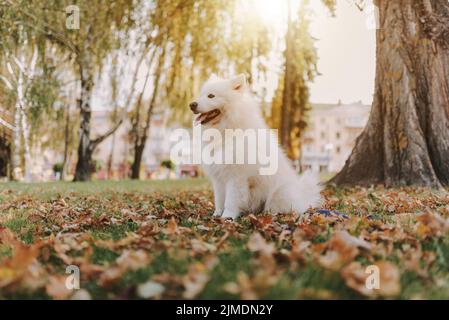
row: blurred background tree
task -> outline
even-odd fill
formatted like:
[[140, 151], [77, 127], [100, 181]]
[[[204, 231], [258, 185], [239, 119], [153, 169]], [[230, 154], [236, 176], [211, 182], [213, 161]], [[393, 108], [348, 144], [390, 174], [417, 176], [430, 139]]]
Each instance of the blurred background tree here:
[[[105, 165], [110, 178], [114, 159], [115, 133], [124, 121], [129, 121], [129, 155], [132, 179], [139, 179], [144, 151], [148, 143], [153, 115], [161, 113], [168, 117], [167, 124], [189, 125], [192, 117], [187, 107], [205, 80], [213, 73], [226, 77], [238, 73], [245, 73], [257, 98], [262, 102], [263, 112], [271, 127], [279, 129], [279, 140], [291, 159], [299, 159], [302, 137], [308, 122], [309, 100], [309, 84], [318, 74], [315, 41], [310, 34], [311, 12], [309, 0], [262, 3], [257, 0], [156, 0], [148, 1], [138, 0], [88, 1], [0, 0], [0, 95], [2, 111], [10, 116], [8, 140], [2, 139], [2, 168], [8, 168], [10, 177], [30, 181], [36, 166], [34, 155], [49, 147], [62, 155], [61, 176], [67, 177], [72, 159], [76, 160], [74, 181], [90, 181], [94, 166], [93, 154], [99, 144], [112, 135], [112, 147]], [[396, 2], [377, 0], [380, 24], [377, 34], [377, 61], [376, 94], [370, 119], [343, 171], [331, 181], [340, 184], [363, 184], [384, 183], [388, 185], [417, 184], [436, 187], [449, 184], [448, 147], [448, 38], [449, 4], [445, 0], [419, 1], [403, 0]], [[93, 137], [91, 121], [95, 90], [107, 93], [102, 99], [102, 106], [109, 114], [110, 128]], [[273, 97], [267, 97], [266, 88], [261, 85], [266, 79], [269, 63], [273, 57], [282, 60], [282, 68], [275, 70], [278, 80]], [[285, 6], [284, 26], [275, 30], [264, 17], [274, 5]], [[336, 4], [335, 0], [321, 0], [333, 14]], [[366, 1], [353, 0], [362, 10]], [[266, 13], [253, 9], [266, 5]]]
[[[258, 83], [266, 76], [268, 59], [275, 49], [272, 45], [278, 39], [285, 39], [285, 69], [281, 74], [277, 94], [282, 96], [282, 108], [273, 103], [271, 112], [274, 118], [281, 109], [280, 122], [270, 121], [273, 126], [289, 133], [282, 142], [292, 158], [298, 156], [301, 133], [306, 124], [306, 112], [308, 108], [308, 95], [307, 82], [312, 80], [315, 73], [316, 55], [308, 28], [307, 0], [294, 12], [289, 12], [290, 19], [287, 26], [287, 35], [276, 34], [253, 8], [257, 6], [256, 1], [231, 0], [139, 1], [126, 0], [104, 1], [77, 1], [74, 8], [70, 1], [47, 2], [42, 0], [24, 1], [0, 0], [2, 17], [1, 41], [5, 49], [2, 53], [6, 58], [13, 51], [33, 52], [33, 44], [38, 49], [35, 67], [40, 75], [27, 91], [31, 125], [29, 130], [26, 119], [18, 111], [23, 138], [15, 137], [14, 150], [22, 150], [22, 159], [31, 158], [27, 153], [29, 142], [43, 140], [36, 125], [43, 122], [38, 120], [45, 114], [53, 120], [46, 128], [64, 128], [51, 136], [62, 138], [52, 142], [47, 140], [45, 146], [63, 150], [61, 176], [65, 175], [73, 146], [77, 142], [77, 160], [74, 181], [85, 181], [91, 178], [93, 163], [92, 155], [98, 145], [115, 132], [124, 120], [126, 111], [131, 122], [130, 135], [132, 157], [131, 178], [139, 179], [142, 158], [148, 138], [152, 117], [157, 106], [170, 105], [170, 122], [187, 124], [191, 117], [187, 106], [203, 82], [213, 73], [225, 76], [244, 72], [251, 83]], [[92, 96], [106, 69], [110, 80], [112, 129], [96, 137], [91, 137]], [[114, 142], [106, 165], [110, 173], [114, 152]], [[144, 87], [137, 89], [138, 77], [145, 72]], [[76, 104], [79, 114], [74, 119], [69, 109]], [[263, 90], [258, 90], [259, 99], [265, 99]], [[78, 134], [74, 133], [75, 123], [79, 124]], [[128, 54], [131, 65], [123, 62]], [[75, 23], [75, 28], [68, 27], [67, 22]], [[81, 20], [76, 26], [77, 14]], [[127, 84], [123, 86], [123, 79], [128, 79]], [[145, 99], [144, 92], [150, 93]], [[13, 100], [19, 105], [18, 99]]]
[[287, 31], [285, 37], [284, 70], [279, 79], [278, 87], [272, 102], [270, 115], [267, 120], [273, 128], [279, 128], [279, 138], [280, 142], [287, 154], [292, 159], [298, 159], [300, 155], [300, 151], [302, 134], [307, 126], [307, 113], [310, 109], [309, 100], [309, 89], [308, 85], [315, 77], [318, 73], [316, 65], [318, 59], [313, 39], [310, 34], [310, 18], [309, 1], [304, 0], [298, 8], [297, 12], [292, 12], [291, 2], [289, 0], [287, 26]]

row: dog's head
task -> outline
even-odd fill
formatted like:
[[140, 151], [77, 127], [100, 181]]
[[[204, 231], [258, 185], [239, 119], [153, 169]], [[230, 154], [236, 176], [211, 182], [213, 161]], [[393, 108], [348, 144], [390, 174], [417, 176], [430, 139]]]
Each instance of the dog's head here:
[[241, 75], [228, 79], [221, 79], [213, 75], [202, 87], [199, 98], [190, 104], [190, 108], [194, 114], [198, 115], [196, 118], [195, 122], [204, 125], [213, 125], [219, 123], [221, 118], [228, 113], [238, 112], [238, 110], [231, 110], [235, 105], [234, 101], [241, 98], [241, 96], [247, 91], [247, 84], [245, 75], [241, 74]]

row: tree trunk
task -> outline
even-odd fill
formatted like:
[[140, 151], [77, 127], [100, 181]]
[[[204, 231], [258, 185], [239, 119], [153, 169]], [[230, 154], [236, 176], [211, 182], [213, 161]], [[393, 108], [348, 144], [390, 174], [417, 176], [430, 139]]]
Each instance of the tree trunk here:
[[131, 179], [136, 180], [140, 179], [140, 168], [143, 156], [144, 147], [145, 145], [141, 143], [138, 144], [134, 146], [134, 157], [133, 162], [131, 168]]
[[92, 72], [93, 68], [90, 62], [89, 57], [85, 56], [79, 56], [79, 65], [81, 84], [81, 93], [79, 102], [80, 116], [79, 142], [78, 153], [78, 159], [76, 167], [74, 181], [90, 181], [94, 168], [92, 156], [94, 151], [97, 146], [116, 131], [123, 122], [122, 118], [107, 132], [94, 139], [90, 139], [91, 119], [92, 112], [91, 105], [91, 101], [93, 86], [93, 77]]
[[6, 134], [1, 132], [0, 133], [0, 177], [3, 177], [8, 176], [9, 169], [11, 156], [10, 154], [11, 152], [10, 142]]
[[449, 6], [448, 0], [400, 0], [394, 1], [378, 0], [380, 27], [377, 33], [377, 58], [375, 96], [368, 124], [356, 142], [356, 146], [341, 172], [331, 182], [340, 185], [361, 185], [384, 184], [388, 187], [392, 186], [415, 185], [439, 188], [443, 185], [449, 185]]
[[93, 76], [91, 75], [90, 64], [86, 63], [82, 60], [79, 64], [81, 83], [81, 95], [79, 100], [80, 118], [79, 140], [78, 153], [78, 159], [75, 174], [74, 181], [87, 181], [91, 180], [92, 168], [92, 151], [93, 151], [90, 138], [91, 106], [91, 100], [93, 85]]
[[114, 156], [115, 148], [116, 134], [114, 133], [112, 137], [111, 149], [107, 163], [107, 179], [109, 180], [113, 178], [113, 168]]
[[60, 176], [60, 180], [65, 180], [65, 175], [67, 174], [69, 154], [70, 134], [70, 104], [67, 105], [65, 124], [64, 141], [64, 150], [62, 166]]
[[285, 54], [284, 87], [282, 97], [281, 113], [280, 134], [280, 143], [284, 150], [290, 150], [290, 137], [291, 129], [290, 124], [292, 97], [291, 83], [292, 69], [293, 43], [294, 39], [292, 38], [293, 30], [293, 26], [291, 10], [291, 0], [288, 0], [288, 16], [287, 29], [285, 41], [286, 45]]
[[[155, 105], [159, 87], [161, 75], [165, 57], [165, 46], [161, 52], [158, 59], [154, 82], [153, 85], [153, 89], [151, 98], [147, 112], [147, 116], [145, 120], [144, 126], [141, 133], [138, 129], [140, 125], [140, 114], [139, 109], [136, 118], [133, 130], [135, 129], [134, 146], [134, 157], [133, 162], [131, 168], [131, 179], [139, 179], [140, 175], [140, 168], [144, 150], [148, 136], [154, 107]], [[139, 104], [141, 103], [142, 95], [139, 99]], [[148, 73], [146, 80], [148, 80], [149, 75]]]

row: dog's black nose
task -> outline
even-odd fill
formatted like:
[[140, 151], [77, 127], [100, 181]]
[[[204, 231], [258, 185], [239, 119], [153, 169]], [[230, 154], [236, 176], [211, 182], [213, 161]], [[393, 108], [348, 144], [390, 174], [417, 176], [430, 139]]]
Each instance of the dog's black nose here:
[[191, 110], [195, 112], [196, 111], [198, 107], [198, 103], [196, 102], [191, 102], [189, 106]]

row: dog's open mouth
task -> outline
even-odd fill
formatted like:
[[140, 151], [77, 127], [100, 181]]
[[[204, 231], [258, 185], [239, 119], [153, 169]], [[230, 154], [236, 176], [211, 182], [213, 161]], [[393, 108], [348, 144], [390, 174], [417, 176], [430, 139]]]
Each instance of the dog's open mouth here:
[[202, 113], [197, 117], [195, 121], [197, 123], [201, 123], [199, 124], [204, 125], [216, 119], [221, 115], [221, 111], [219, 109], [215, 109], [213, 110], [208, 112]]

